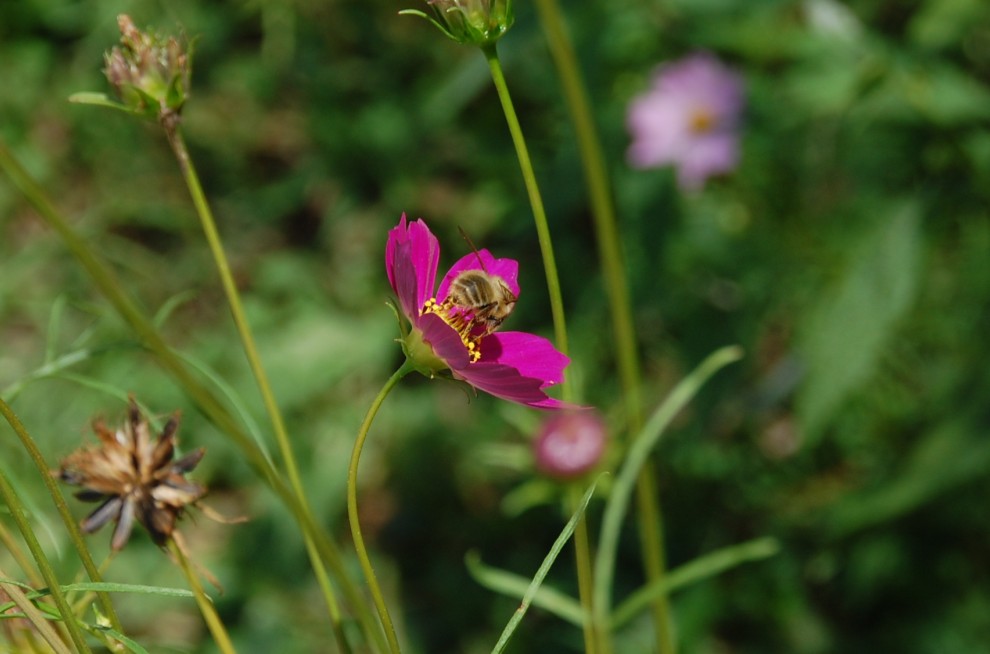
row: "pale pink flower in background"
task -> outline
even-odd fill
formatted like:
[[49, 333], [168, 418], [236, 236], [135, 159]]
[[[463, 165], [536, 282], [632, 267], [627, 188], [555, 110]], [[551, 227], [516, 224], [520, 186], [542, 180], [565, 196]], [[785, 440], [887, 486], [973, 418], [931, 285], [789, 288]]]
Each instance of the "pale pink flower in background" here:
[[731, 171], [737, 166], [739, 158], [738, 124], [744, 101], [742, 77], [710, 54], [701, 52], [661, 66], [657, 69], [650, 89], [633, 99], [628, 110], [627, 123], [633, 139], [627, 154], [631, 165], [637, 168], [648, 168], [670, 165], [676, 166], [678, 185], [685, 190], [699, 190], [710, 176]]

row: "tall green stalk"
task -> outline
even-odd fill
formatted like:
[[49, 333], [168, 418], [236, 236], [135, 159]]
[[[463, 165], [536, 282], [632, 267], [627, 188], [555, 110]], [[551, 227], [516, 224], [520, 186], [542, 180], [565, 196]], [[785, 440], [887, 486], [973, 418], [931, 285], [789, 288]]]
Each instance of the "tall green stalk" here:
[[[44, 457], [24, 426], [8, 405], [0, 398], [0, 413], [12, 428], [37, 468], [76, 549], [85, 570], [91, 581], [100, 582], [101, 576], [78, 527]], [[96, 594], [102, 610], [115, 631], [123, 632], [119, 619], [108, 593], [101, 591]]]
[[[307, 513], [311, 515], [311, 511], [282, 415], [259, 355], [253, 334], [244, 312], [238, 289], [232, 275], [217, 226], [182, 135], [178, 121], [162, 121], [169, 142], [178, 162], [203, 228], [205, 236], [213, 256], [236, 328], [271, 422], [276, 441], [285, 464], [290, 484], [300, 506]], [[337, 625], [341, 623], [340, 610], [326, 570], [310, 537], [304, 534], [306, 548], [329, 610], [332, 624]]]
[[[600, 637], [598, 633], [598, 627], [593, 618], [593, 560], [586, 516], [581, 515], [576, 523], [573, 536], [574, 540], [576, 569], [578, 578], [578, 591], [583, 617], [582, 628], [585, 646], [585, 654], [600, 654]], [[582, 498], [582, 491], [576, 484], [572, 484], [567, 490], [567, 506], [570, 511], [577, 511], [580, 506]]]
[[399, 369], [390, 377], [374, 399], [361, 425], [353, 448], [348, 470], [347, 487], [347, 501], [348, 517], [355, 548], [392, 653], [399, 654], [400, 650], [398, 639], [362, 535], [357, 504], [357, 477], [362, 449], [375, 417], [382, 403], [389, 393], [402, 378], [415, 369], [413, 362], [407, 359]]
[[[497, 53], [496, 46], [492, 43], [481, 48], [490, 67], [491, 74], [507, 123], [515, 149], [533, 213], [547, 283], [557, 349], [566, 355], [569, 351], [564, 309], [560, 285], [551, 237], [542, 198], [531, 161], [526, 143], [508, 88]], [[569, 386], [565, 384], [564, 388], [565, 398], [569, 395]]]
[[[638, 433], [643, 423], [638, 349], [624, 262], [617, 227], [617, 220], [603, 150], [595, 126], [588, 94], [583, 83], [574, 48], [567, 32], [563, 16], [557, 0], [536, 0], [537, 8], [575, 128], [580, 156], [588, 189], [610, 311], [617, 356], [617, 364], [630, 434]], [[637, 512], [644, 566], [649, 582], [660, 584], [666, 574], [662, 518], [654, 467], [648, 464], [642, 468], [637, 484]], [[664, 594], [654, 600], [652, 607], [656, 629], [658, 651], [662, 654], [672, 654], [677, 650], [670, 623], [669, 602]]]
[[[78, 235], [55, 207], [43, 190], [11, 154], [4, 144], [0, 142], [0, 167], [50, 227], [55, 230], [100, 291], [167, 372], [172, 375], [202, 413], [243, 452], [248, 462], [293, 514], [304, 535], [312, 541], [323, 562], [329, 566], [340, 583], [348, 604], [356, 614], [366, 635], [382, 652], [387, 648], [384, 638], [361, 594], [344, 567], [341, 555], [335, 544], [317, 524], [311, 513], [305, 510], [259, 446], [241, 426], [221, 401], [192, 374], [182, 359], [170, 349], [151, 321], [124, 290], [114, 274], [93, 252], [85, 240]], [[342, 624], [335, 624], [334, 628], [338, 638], [342, 638]]]
[[[546, 277], [554, 327], [556, 345], [561, 352], [567, 355], [569, 350], [564, 307], [553, 247], [544, 205], [526, 143], [501, 66], [495, 42], [482, 47], [507, 123], [517, 155], [532, 209]], [[575, 530], [575, 551], [580, 597], [586, 616], [592, 615], [592, 585], [593, 572], [590, 542], [588, 538], [586, 518], [582, 517]], [[593, 654], [597, 651], [595, 627], [591, 620], [586, 620], [583, 627], [587, 654]], [[573, 391], [571, 385], [564, 382], [563, 400], [573, 401]]]

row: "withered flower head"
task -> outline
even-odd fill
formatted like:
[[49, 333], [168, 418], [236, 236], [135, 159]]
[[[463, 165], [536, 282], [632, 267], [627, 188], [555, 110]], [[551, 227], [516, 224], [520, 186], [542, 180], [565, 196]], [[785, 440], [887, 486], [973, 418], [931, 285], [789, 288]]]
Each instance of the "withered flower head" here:
[[93, 533], [112, 520], [116, 523], [111, 543], [113, 550], [121, 550], [129, 539], [135, 518], [147, 529], [156, 545], [163, 546], [172, 535], [175, 525], [185, 506], [195, 503], [205, 495], [206, 487], [185, 479], [184, 474], [194, 469], [206, 452], [202, 447], [173, 462], [179, 418], [177, 413], [171, 417], [156, 441], [152, 441], [149, 425], [132, 397], [129, 404], [128, 420], [123, 428], [112, 431], [101, 421], [94, 422], [93, 429], [101, 443], [98, 447], [84, 447], [72, 453], [62, 461], [58, 476], [66, 483], [84, 487], [75, 496], [82, 500], [102, 503], [80, 524], [84, 533]]

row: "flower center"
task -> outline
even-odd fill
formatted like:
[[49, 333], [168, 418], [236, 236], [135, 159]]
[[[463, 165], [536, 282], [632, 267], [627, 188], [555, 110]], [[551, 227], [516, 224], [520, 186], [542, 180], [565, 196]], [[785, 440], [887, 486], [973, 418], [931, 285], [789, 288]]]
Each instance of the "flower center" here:
[[703, 134], [711, 131], [714, 129], [716, 121], [714, 114], [706, 108], [702, 107], [692, 109], [689, 120], [689, 127], [692, 132], [699, 134]]
[[453, 304], [449, 297], [442, 303], [438, 303], [435, 298], [431, 298], [425, 304], [421, 312], [422, 314], [431, 313], [438, 316], [453, 329], [457, 332], [468, 351], [471, 363], [477, 362], [481, 357], [480, 344], [480, 336], [472, 334], [476, 325], [473, 313]]

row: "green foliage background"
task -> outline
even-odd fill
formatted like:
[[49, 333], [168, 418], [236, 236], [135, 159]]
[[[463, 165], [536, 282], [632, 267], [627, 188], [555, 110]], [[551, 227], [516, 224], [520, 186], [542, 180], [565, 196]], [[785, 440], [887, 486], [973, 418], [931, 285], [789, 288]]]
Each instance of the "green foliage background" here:
[[[987, 331], [990, 315], [990, 6], [981, 0], [670, 0], [564, 1], [611, 165], [641, 344], [645, 396], [654, 406], [679, 377], [719, 345], [740, 343], [748, 357], [708, 385], [657, 453], [671, 565], [758, 535], [777, 536], [783, 553], [684, 590], [672, 598], [684, 652], [977, 652], [990, 642], [990, 559]], [[549, 334], [550, 317], [532, 221], [508, 134], [481, 54], [446, 40], [421, 20], [396, 15], [415, 0], [251, 2], [24, 0], [0, 3], [0, 134], [150, 311], [159, 313], [168, 342], [224, 376], [262, 426], [266, 423], [183, 182], [159, 130], [125, 116], [65, 101], [73, 91], [105, 91], [101, 54], [117, 41], [115, 15], [196, 38], [192, 96], [185, 113], [186, 135], [216, 214], [317, 513], [349, 545], [343, 506], [345, 468], [354, 434], [371, 397], [401, 360], [383, 264], [384, 237], [402, 212], [425, 218], [443, 242], [442, 266], [464, 252], [458, 225], [481, 246], [521, 261], [523, 293], [510, 327]], [[296, 528], [243, 462], [144, 352], [12, 186], [0, 179], [0, 389], [54, 464], [86, 438], [91, 417], [121, 418], [124, 405], [106, 391], [133, 392], [158, 414], [183, 409], [183, 446], [209, 448], [195, 478], [209, 482], [213, 507], [253, 519], [238, 527], [191, 519], [182, 526], [195, 554], [226, 586], [218, 608], [243, 652], [316, 652], [329, 650], [329, 627]], [[385, 402], [364, 457], [362, 500], [366, 530], [411, 652], [480, 652], [489, 650], [516, 603], [479, 588], [465, 571], [464, 555], [478, 549], [486, 562], [530, 576], [564, 523], [554, 485], [534, 479], [527, 444], [540, 416], [445, 384], [410, 378]], [[499, 46], [546, 199], [569, 313], [575, 381], [583, 398], [622, 425], [607, 312], [573, 133], [534, 9], [518, 1], [516, 25]], [[744, 74], [748, 100], [740, 169], [690, 197], [678, 193], [670, 171], [632, 171], [625, 163], [624, 109], [658, 64], [696, 49], [712, 50]], [[119, 605], [130, 634], [153, 651], [213, 651], [191, 601], [144, 598]], [[65, 541], [26, 456], [4, 427], [0, 459], [28, 501], [56, 560]], [[142, 534], [114, 561], [107, 576], [114, 581], [182, 586], [178, 573]], [[536, 609], [515, 636], [513, 652], [579, 652], [580, 632]], [[630, 525], [620, 554], [619, 597], [641, 584], [634, 530]], [[641, 620], [620, 634], [622, 652], [648, 651], [649, 624]], [[552, 572], [550, 582], [575, 594], [569, 551]], [[81, 359], [60, 375], [34, 378], [43, 365], [73, 352]], [[98, 558], [106, 551], [109, 533], [90, 538]], [[65, 556], [63, 578], [78, 572]]]

